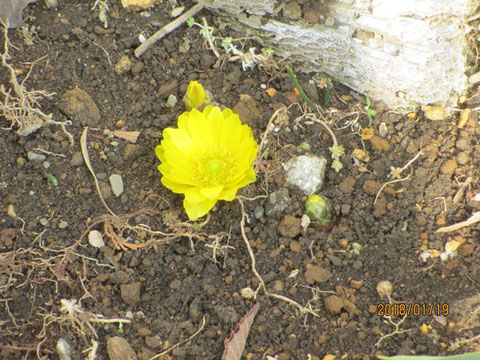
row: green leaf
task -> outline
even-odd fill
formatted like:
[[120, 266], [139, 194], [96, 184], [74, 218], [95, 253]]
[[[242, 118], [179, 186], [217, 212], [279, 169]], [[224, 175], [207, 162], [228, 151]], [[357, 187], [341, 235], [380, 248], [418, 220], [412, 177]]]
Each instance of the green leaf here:
[[188, 27], [192, 27], [195, 23], [195, 19], [192, 17], [190, 17], [187, 21], [187, 23]]
[[54, 187], [57, 187], [58, 185], [58, 181], [55, 176], [49, 173], [45, 173], [44, 176], [47, 179], [51, 181]]
[[227, 51], [228, 51], [230, 46], [232, 42], [232, 37], [226, 37], [222, 39], [221, 46]]
[[336, 172], [338, 172], [343, 168], [343, 164], [338, 160], [334, 160], [331, 166]]
[[329, 149], [332, 155], [332, 159], [339, 159], [344, 153], [344, 147], [341, 145], [332, 145]]
[[402, 355], [389, 357], [385, 356], [376, 356], [380, 360], [480, 360], [480, 352], [476, 352], [474, 353], [470, 353], [457, 355], [447, 356], [418, 356]]

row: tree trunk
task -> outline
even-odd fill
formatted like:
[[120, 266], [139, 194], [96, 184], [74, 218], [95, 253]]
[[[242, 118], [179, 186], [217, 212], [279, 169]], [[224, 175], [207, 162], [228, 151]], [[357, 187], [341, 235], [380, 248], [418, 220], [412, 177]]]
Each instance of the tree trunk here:
[[312, 1], [294, 0], [289, 2], [278, 0], [197, 0], [209, 9], [216, 12], [239, 31], [259, 37], [262, 45], [274, 49], [275, 54], [290, 59], [305, 72], [324, 72], [334, 79], [371, 98], [385, 103], [388, 107], [401, 111], [411, 111], [420, 104], [437, 104], [447, 106], [454, 106], [460, 93], [467, 89], [468, 56], [470, 52], [467, 40], [468, 22], [478, 7], [477, 0], [316, 0]]

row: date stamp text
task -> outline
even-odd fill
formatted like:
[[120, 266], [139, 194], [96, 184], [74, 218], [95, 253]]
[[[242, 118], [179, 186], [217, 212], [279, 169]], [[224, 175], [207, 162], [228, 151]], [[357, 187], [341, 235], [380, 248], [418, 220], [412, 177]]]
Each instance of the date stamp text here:
[[394, 316], [443, 316], [445, 317], [449, 315], [449, 304], [445, 303], [441, 304], [439, 303], [392, 303], [394, 304], [386, 303], [379, 303], [377, 306], [377, 310], [376, 312], [377, 316], [387, 316], [385, 317]]

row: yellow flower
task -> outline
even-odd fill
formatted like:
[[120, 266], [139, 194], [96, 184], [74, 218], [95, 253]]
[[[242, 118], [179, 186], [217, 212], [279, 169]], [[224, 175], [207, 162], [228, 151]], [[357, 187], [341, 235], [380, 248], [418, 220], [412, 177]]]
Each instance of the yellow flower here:
[[164, 128], [162, 142], [154, 149], [161, 162], [158, 169], [162, 175], [161, 183], [175, 193], [185, 194], [183, 205], [189, 218], [193, 221], [205, 215], [211, 210], [218, 200], [233, 201], [238, 189], [256, 181], [256, 176], [252, 165], [257, 153], [257, 145], [251, 129], [248, 125], [242, 125], [238, 115], [228, 108], [222, 111], [218, 106], [207, 105], [202, 112], [196, 109], [184, 113], [178, 117], [178, 128]]
[[183, 99], [186, 107], [190, 110], [194, 108], [198, 108], [200, 106], [204, 104], [208, 104], [210, 102], [210, 98], [207, 93], [202, 84], [196, 81], [191, 81], [188, 87], [185, 95]]

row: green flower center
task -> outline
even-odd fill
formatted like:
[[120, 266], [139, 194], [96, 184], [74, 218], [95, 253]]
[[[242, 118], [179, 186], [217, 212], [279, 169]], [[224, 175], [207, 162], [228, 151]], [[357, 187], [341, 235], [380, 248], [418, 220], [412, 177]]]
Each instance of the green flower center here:
[[225, 184], [230, 176], [234, 174], [238, 160], [225, 148], [219, 149], [211, 149], [206, 151], [193, 161], [193, 178], [203, 186], [215, 186]]

